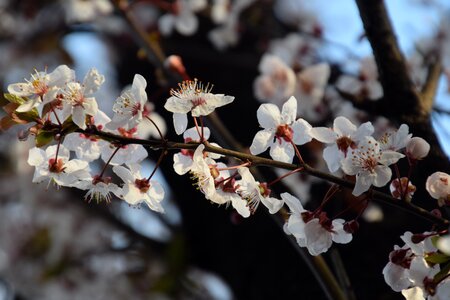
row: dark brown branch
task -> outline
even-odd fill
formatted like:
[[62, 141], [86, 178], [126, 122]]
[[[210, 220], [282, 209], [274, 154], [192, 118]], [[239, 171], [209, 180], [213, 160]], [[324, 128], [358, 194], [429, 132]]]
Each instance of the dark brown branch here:
[[[208, 142], [204, 142], [206, 152], [207, 151], [239, 159], [244, 162], [251, 162], [253, 166], [267, 166], [290, 170], [294, 170], [299, 168], [303, 168], [302, 172], [325, 180], [339, 185], [346, 188], [353, 189], [355, 184], [353, 182], [315, 169], [306, 164], [294, 164], [282, 162], [229, 149], [212, 146]], [[98, 131], [94, 126], [85, 131], [79, 129], [78, 131], [101, 138], [118, 143], [122, 145], [133, 144], [140, 144], [155, 150], [158, 149], [164, 149], [168, 150], [175, 149], [189, 149], [193, 150], [197, 148], [199, 144], [195, 142], [187, 143], [180, 143], [168, 141], [150, 140], [127, 138], [104, 132]], [[448, 220], [438, 217], [424, 209], [411, 203], [400, 201], [386, 194], [376, 190], [368, 190], [374, 200], [381, 203], [396, 207], [439, 225], [447, 226], [450, 224]]]
[[378, 69], [380, 81], [383, 87], [385, 103], [384, 102], [385, 113], [394, 116], [399, 116], [407, 114], [412, 114], [417, 115], [422, 113], [420, 105], [420, 98], [414, 87], [413, 83], [408, 74], [407, 65], [399, 47], [390, 21], [383, 0], [356, 0], [356, 1], [364, 27], [366, 35], [371, 45]]

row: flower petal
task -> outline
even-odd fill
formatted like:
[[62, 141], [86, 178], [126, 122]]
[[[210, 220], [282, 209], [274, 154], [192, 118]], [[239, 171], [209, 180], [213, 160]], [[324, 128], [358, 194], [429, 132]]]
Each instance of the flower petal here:
[[177, 134], [179, 135], [183, 133], [186, 130], [188, 122], [187, 115], [186, 113], [174, 113], [173, 116], [174, 127]]
[[250, 151], [254, 156], [263, 152], [269, 147], [272, 142], [274, 138], [274, 132], [267, 130], [262, 130], [258, 132], [257, 132], [250, 147]]
[[276, 105], [268, 103], [269, 104], [263, 104], [258, 108], [257, 113], [257, 118], [260, 125], [265, 129], [271, 129], [275, 128], [280, 124], [281, 116], [279, 109]]

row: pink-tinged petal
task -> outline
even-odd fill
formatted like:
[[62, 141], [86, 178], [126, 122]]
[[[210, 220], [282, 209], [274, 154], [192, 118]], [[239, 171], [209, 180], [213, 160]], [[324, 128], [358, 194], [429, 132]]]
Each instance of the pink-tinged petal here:
[[369, 172], [364, 171], [362, 172], [357, 174], [356, 177], [356, 183], [354, 189], [352, 193], [353, 195], [358, 196], [365, 192], [369, 189], [373, 182], [375, 178], [374, 174], [372, 174]]
[[284, 124], [290, 124], [295, 121], [295, 120], [297, 116], [297, 99], [293, 96], [292, 96], [283, 104], [282, 108], [281, 117], [281, 123]]
[[382, 165], [388, 166], [395, 163], [400, 159], [404, 157], [404, 155], [400, 153], [394, 151], [388, 150], [384, 151], [382, 151], [381, 156], [381, 160], [380, 158], [379, 163], [384, 164]]
[[267, 129], [273, 129], [280, 125], [281, 115], [279, 109], [276, 105], [268, 103], [269, 104], [263, 104], [258, 108], [257, 113], [257, 117], [258, 121], [262, 128]]
[[379, 165], [375, 167], [375, 171], [376, 175], [374, 178], [374, 180], [373, 185], [377, 187], [381, 187], [385, 185], [390, 181], [392, 174], [391, 168], [384, 166]]
[[371, 122], [366, 122], [359, 126], [355, 133], [352, 136], [353, 140], [358, 141], [360, 141], [364, 139], [365, 137], [370, 136], [373, 134], [374, 130], [374, 128]]
[[263, 152], [270, 146], [273, 141], [274, 137], [274, 132], [267, 130], [262, 130], [258, 132], [257, 132], [250, 147], [250, 151], [254, 156]]
[[[341, 167], [341, 163], [344, 158], [344, 156], [343, 152], [338, 149], [336, 145], [337, 144], [332, 144], [324, 149], [323, 154], [324, 159], [327, 165], [330, 172], [334, 173], [338, 171]], [[352, 173], [356, 174], [356, 171], [351, 172], [353, 171], [347, 170]]]
[[338, 137], [336, 133], [330, 128], [324, 127], [315, 127], [317, 128], [312, 128], [310, 131], [310, 135], [317, 140], [323, 143], [335, 143], [335, 142]]
[[294, 122], [291, 126], [291, 127], [293, 131], [293, 142], [297, 145], [302, 145], [307, 143], [311, 141], [312, 137], [310, 133], [312, 127], [308, 122], [303, 119], [298, 119], [298, 120]]
[[127, 184], [134, 183], [135, 179], [130, 170], [122, 166], [114, 166], [113, 168], [113, 172], [123, 180], [125, 184]]
[[306, 211], [303, 207], [299, 199], [286, 192], [280, 195], [291, 211], [291, 212], [299, 215], [304, 212]]
[[343, 227], [343, 225], [345, 221], [342, 219], [336, 219], [332, 221], [333, 228], [332, 237], [333, 242], [344, 244], [351, 242], [352, 238], [352, 234], [345, 231]]
[[292, 163], [295, 152], [293, 147], [291, 144], [284, 141], [281, 141], [281, 145], [278, 141], [275, 141], [272, 145], [270, 149], [270, 156], [275, 160], [284, 162], [288, 163]]
[[187, 115], [186, 113], [174, 113], [173, 116], [174, 127], [177, 134], [179, 135], [183, 133], [186, 130], [188, 122]]
[[75, 124], [82, 129], [86, 129], [86, 123], [85, 125], [86, 119], [86, 117], [84, 109], [80, 106], [75, 106], [77, 107], [73, 107], [72, 114], [72, 119]]
[[231, 199], [231, 203], [233, 207], [242, 217], [246, 218], [250, 216], [250, 210], [248, 206], [247, 207], [248, 202], [239, 197], [232, 197]]
[[27, 163], [32, 166], [38, 166], [44, 163], [45, 161], [45, 153], [43, 150], [36, 147], [29, 149], [29, 154], [28, 158]]
[[349, 120], [343, 116], [339, 116], [334, 120], [333, 127], [334, 131], [340, 136], [350, 136], [355, 133], [357, 129], [355, 125]]

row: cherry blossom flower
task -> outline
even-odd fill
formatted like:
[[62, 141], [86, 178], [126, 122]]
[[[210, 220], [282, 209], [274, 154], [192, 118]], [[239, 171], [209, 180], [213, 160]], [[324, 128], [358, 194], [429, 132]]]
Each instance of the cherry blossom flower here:
[[77, 181], [85, 179], [90, 177], [89, 170], [89, 166], [87, 162], [82, 160], [77, 159], [69, 160], [70, 154], [69, 150], [62, 145], [59, 146], [59, 150], [57, 145], [53, 145], [48, 147], [45, 151], [39, 148], [35, 147], [29, 150], [28, 164], [35, 167], [35, 170], [32, 182], [39, 183], [45, 180], [49, 180], [49, 184], [53, 182], [60, 186], [72, 186], [77, 183]]
[[302, 247], [306, 247], [311, 255], [318, 255], [327, 251], [331, 246], [333, 241], [341, 244], [349, 243], [352, 239], [352, 235], [344, 230], [344, 219], [339, 219], [331, 220], [327, 218], [325, 213], [321, 212], [317, 217], [314, 213], [305, 210], [298, 199], [288, 193], [282, 193], [281, 196], [290, 209], [291, 214], [287, 222], [284, 227], [286, 233], [291, 234], [296, 238], [298, 244]]
[[195, 12], [202, 10], [207, 6], [207, 2], [204, 0], [177, 0], [174, 4], [173, 9], [173, 13], [168, 13], [164, 15], [159, 18], [158, 23], [161, 34], [166, 36], [171, 34], [174, 27], [181, 35], [191, 35], [195, 33], [198, 27], [198, 20], [196, 16], [195, 17]]
[[373, 56], [362, 60], [359, 72], [359, 78], [347, 75], [340, 76], [335, 86], [340, 90], [359, 96], [373, 100], [379, 99], [383, 96], [383, 92], [382, 87], [378, 80], [378, 73], [375, 61], [374, 62]]
[[257, 113], [258, 122], [263, 129], [256, 134], [250, 147], [250, 152], [255, 155], [263, 152], [270, 147], [270, 154], [273, 159], [289, 163], [292, 162], [294, 155], [294, 148], [292, 144], [301, 145], [308, 142], [312, 139], [310, 135], [311, 125], [303, 119], [295, 120], [297, 112], [297, 101], [294, 96], [289, 99], [283, 105], [281, 114], [278, 107], [273, 104], [263, 104], [258, 108]]
[[299, 104], [299, 114], [311, 121], [319, 120], [323, 118], [324, 104], [322, 100], [324, 96], [325, 90], [330, 74], [330, 66], [324, 62], [320, 64], [312, 65], [302, 70], [297, 76], [296, 98], [302, 100]]
[[87, 178], [82, 181], [78, 182], [73, 186], [79, 189], [88, 190], [84, 198], [88, 201], [94, 200], [98, 203], [104, 200], [108, 203], [111, 202], [111, 194], [117, 195], [115, 196], [120, 197], [121, 190], [117, 184], [112, 183], [111, 177], [101, 177], [97, 175], [90, 178]]
[[[87, 134], [74, 132], [66, 135], [64, 139], [63, 145], [68, 149], [75, 152], [77, 158], [90, 162], [95, 160], [99, 158], [101, 154], [101, 150], [106, 144], [102, 141], [97, 138]], [[98, 130], [102, 130], [107, 123], [110, 122], [110, 118], [106, 114], [99, 110], [98, 110], [97, 114], [90, 119], [92, 120], [91, 124], [95, 126]]]
[[253, 176], [250, 172], [248, 168], [242, 167], [237, 170], [243, 179], [236, 182], [239, 185], [238, 192], [244, 199], [247, 199], [248, 205], [253, 213], [256, 210], [260, 202], [269, 209], [269, 213], [273, 214], [279, 211], [283, 205], [284, 201], [274, 198], [270, 197], [270, 193], [271, 191], [268, 187], [266, 183], [261, 183], [255, 180]]
[[62, 120], [66, 120], [71, 115], [74, 123], [82, 129], [86, 129], [86, 115], [95, 116], [98, 111], [98, 107], [95, 97], [88, 97], [96, 92], [103, 83], [105, 79], [103, 75], [99, 74], [97, 70], [93, 67], [86, 75], [83, 81], [83, 85], [77, 82], [68, 82], [62, 90], [62, 112], [59, 114], [62, 115]]
[[164, 108], [175, 114], [173, 116], [175, 130], [177, 134], [183, 133], [187, 127], [187, 113], [190, 112], [193, 117], [206, 116], [215, 110], [215, 108], [220, 107], [233, 102], [234, 98], [233, 96], [228, 96], [221, 94], [214, 94], [210, 93], [212, 86], [210, 88], [209, 84], [205, 86], [196, 79], [194, 80], [183, 81], [179, 86], [178, 90], [171, 89], [171, 97], [166, 102]]
[[193, 163], [191, 167], [190, 172], [195, 183], [195, 184], [205, 196], [207, 199], [211, 199], [216, 191], [215, 186], [215, 179], [221, 174], [214, 165], [214, 161], [210, 159], [205, 159], [204, 156], [203, 151], [205, 147], [203, 144], [200, 144], [195, 151], [193, 157]]
[[10, 84], [8, 87], [8, 92], [19, 97], [27, 97], [27, 101], [19, 106], [15, 111], [22, 112], [26, 112], [32, 110], [32, 109], [52, 101], [56, 98], [59, 89], [69, 82], [74, 81], [75, 77], [75, 72], [65, 65], [60, 65], [51, 73], [35, 71], [35, 74], [32, 74], [30, 79], [23, 83]]
[[129, 169], [122, 166], [113, 166], [113, 172], [115, 173], [122, 179], [124, 183], [119, 193], [121, 198], [131, 205], [139, 205], [144, 201], [151, 210], [163, 213], [164, 209], [161, 204], [165, 194], [161, 185], [156, 181], [147, 179], [141, 175], [141, 166], [136, 164], [129, 165]]
[[145, 90], [147, 84], [145, 78], [141, 75], [135, 74], [131, 88], [126, 88], [117, 99], [113, 107], [114, 115], [112, 121], [106, 127], [110, 129], [116, 129], [120, 127], [130, 129], [138, 125], [142, 120], [146, 102], [147, 102], [147, 95]]
[[265, 54], [262, 58], [258, 68], [261, 74], [255, 79], [254, 86], [254, 92], [257, 99], [261, 101], [268, 101], [276, 103], [280, 103], [284, 101], [294, 94], [295, 90], [296, 82], [295, 74], [291, 68], [284, 63], [281, 59], [274, 55], [269, 54]]
[[342, 162], [342, 170], [348, 175], [356, 175], [356, 183], [353, 191], [353, 195], [358, 196], [369, 189], [372, 184], [377, 187], [381, 187], [387, 184], [391, 178], [392, 172], [388, 166], [396, 162], [405, 155], [390, 150], [382, 151], [379, 143], [372, 137], [366, 137], [359, 145], [357, 149], [352, 150]]
[[[173, 166], [176, 173], [180, 175], [183, 175], [190, 171], [193, 163], [194, 150], [183, 149], [178, 153], [174, 154], [174, 162]], [[188, 142], [194, 141], [199, 142], [200, 138], [199, 133], [195, 127], [189, 129], [185, 131], [183, 135], [185, 143], [190, 143]], [[221, 155], [213, 153], [205, 152], [206, 157], [213, 159], [211, 163], [215, 162], [213, 160], [221, 157]], [[203, 127], [204, 140], [208, 140], [210, 135], [210, 131], [208, 127]], [[213, 143], [210, 144], [219, 148], [219, 145]]]
[[211, 196], [206, 198], [215, 203], [220, 204], [231, 204], [233, 207], [241, 216], [246, 218], [250, 216], [251, 212], [247, 201], [240, 196], [238, 192], [239, 184], [230, 174], [228, 170], [221, 170], [219, 169], [226, 168], [226, 165], [222, 163], [217, 163], [215, 166], [216, 170], [219, 170], [219, 174], [214, 180], [216, 191]]
[[280, 58], [286, 65], [290, 67], [294, 70], [299, 70], [303, 69], [308, 66], [312, 65], [317, 59], [316, 53], [320, 44], [318, 43], [317, 39], [296, 33], [293, 32], [280, 39], [275, 39], [271, 41], [268, 52]]
[[366, 137], [371, 135], [374, 131], [374, 129], [371, 123], [367, 122], [359, 126], [358, 128], [345, 117], [338, 117], [334, 120], [333, 129], [324, 127], [320, 127], [312, 128], [310, 132], [311, 136], [321, 142], [329, 144], [323, 151], [323, 156], [331, 173], [337, 172], [341, 167], [342, 160], [347, 156], [348, 152], [357, 147], [358, 143]]
[[399, 129], [394, 131], [390, 130], [386, 131], [378, 140], [380, 142], [380, 146], [382, 150], [386, 150], [399, 151], [405, 148], [410, 141], [413, 134], [409, 134], [409, 128], [406, 124], [402, 124]]
[[450, 175], [443, 172], [435, 172], [427, 178], [426, 185], [426, 189], [432, 197], [438, 200], [439, 207], [440, 206], [450, 203]]

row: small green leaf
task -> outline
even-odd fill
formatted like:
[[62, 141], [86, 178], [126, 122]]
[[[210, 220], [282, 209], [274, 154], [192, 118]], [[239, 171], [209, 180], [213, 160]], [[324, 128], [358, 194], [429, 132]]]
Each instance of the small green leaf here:
[[4, 95], [5, 99], [12, 103], [18, 104], [20, 105], [26, 102], [27, 101], [23, 98], [9, 93], [4, 93]]
[[46, 145], [51, 142], [54, 138], [54, 132], [50, 131], [48, 131], [40, 130], [36, 136], [35, 140], [36, 146], [37, 147], [42, 147]]
[[444, 254], [435, 252], [437, 253], [426, 254], [425, 259], [428, 263], [435, 264], [441, 264], [450, 261], [450, 257]]

